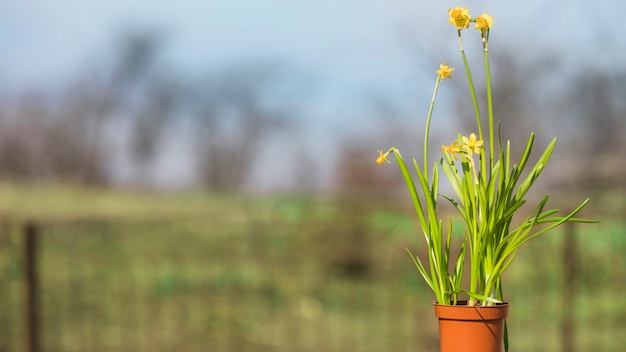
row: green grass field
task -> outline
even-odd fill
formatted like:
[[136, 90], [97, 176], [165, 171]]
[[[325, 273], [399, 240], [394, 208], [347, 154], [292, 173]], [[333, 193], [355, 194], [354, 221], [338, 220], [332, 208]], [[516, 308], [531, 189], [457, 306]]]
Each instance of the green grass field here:
[[[415, 234], [412, 213], [401, 206], [384, 201], [341, 201], [290, 196], [240, 196], [197, 194], [150, 194], [89, 190], [67, 187], [30, 187], [0, 184], [0, 351], [24, 350], [24, 282], [22, 225], [27, 221], [35, 221], [42, 231], [39, 252], [41, 340], [45, 351], [388, 351], [437, 351], [437, 325], [432, 306], [433, 296], [420, 280], [403, 248], [421, 249], [421, 238]], [[509, 321], [512, 351], [561, 351], [563, 318], [570, 315], [576, 351], [621, 351], [626, 344], [626, 235], [626, 220], [606, 219], [602, 224], [576, 226], [574, 235], [557, 232], [538, 239], [522, 250], [506, 277], [505, 295], [512, 304]], [[565, 240], [576, 245], [576, 256], [565, 261], [563, 252]], [[573, 266], [576, 280], [564, 284], [564, 265]], [[570, 307], [562, 304], [565, 297], [574, 301]]]

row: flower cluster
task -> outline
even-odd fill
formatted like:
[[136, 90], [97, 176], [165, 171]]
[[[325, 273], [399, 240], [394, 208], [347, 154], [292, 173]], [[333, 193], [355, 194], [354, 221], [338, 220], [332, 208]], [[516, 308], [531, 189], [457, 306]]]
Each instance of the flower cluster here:
[[471, 171], [476, 183], [478, 181], [478, 177], [475, 162], [473, 158], [474, 154], [479, 155], [481, 154], [485, 143], [481, 140], [477, 140], [476, 134], [471, 133], [469, 137], [461, 136], [450, 145], [448, 146], [442, 145], [442, 152], [446, 153], [452, 157], [454, 161], [459, 161], [459, 155], [468, 166]]
[[454, 140], [452, 144], [448, 146], [442, 145], [442, 151], [448, 153], [452, 156], [454, 160], [458, 160], [458, 156], [463, 155], [470, 159], [475, 154], [481, 154], [484, 144], [483, 140], [477, 140], [476, 134], [471, 133], [469, 137], [463, 136], [460, 137], [460, 144], [458, 140]]
[[472, 18], [469, 12], [469, 9], [458, 6], [453, 9], [448, 9], [449, 19], [449, 23], [455, 26], [459, 31], [465, 28], [469, 28], [471, 22], [475, 22], [475, 28], [483, 32], [487, 31], [493, 27], [493, 17], [489, 16], [485, 11], [479, 16], [475, 18]]

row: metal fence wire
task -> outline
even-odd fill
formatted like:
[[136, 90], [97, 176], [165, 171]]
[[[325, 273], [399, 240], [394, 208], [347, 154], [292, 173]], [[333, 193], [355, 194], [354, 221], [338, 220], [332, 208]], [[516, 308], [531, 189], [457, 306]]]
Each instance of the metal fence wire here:
[[[432, 308], [432, 294], [423, 286], [402, 249], [413, 244], [397, 233], [405, 232], [401, 219], [394, 219], [390, 228], [368, 220], [367, 225], [296, 221], [257, 213], [233, 226], [216, 221], [211, 228], [193, 222], [85, 220], [59, 223], [2, 221], [0, 240], [0, 351], [217, 351], [433, 351], [438, 349], [437, 325]], [[507, 277], [507, 293], [512, 304], [509, 322], [512, 350], [559, 351], [619, 351], [626, 341], [623, 327], [626, 320], [624, 251], [626, 244], [620, 236], [606, 236], [590, 246], [581, 246], [576, 227], [567, 227], [567, 232], [541, 240], [523, 252]], [[532, 263], [544, 262], [539, 272], [531, 272]]]

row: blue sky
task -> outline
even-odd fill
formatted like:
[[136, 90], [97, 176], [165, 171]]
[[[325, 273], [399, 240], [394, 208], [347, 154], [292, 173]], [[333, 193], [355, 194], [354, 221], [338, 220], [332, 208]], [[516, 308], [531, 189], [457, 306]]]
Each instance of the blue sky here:
[[[615, 0], [577, 1], [512, 1], [474, 0], [469, 1], [377, 0], [214, 0], [197, 1], [74, 0], [2, 0], [0, 6], [0, 92], [14, 92], [33, 87], [55, 88], [76, 77], [77, 73], [98, 65], [105, 60], [116, 36], [128, 28], [153, 28], [169, 34], [163, 59], [191, 71], [238, 61], [274, 60], [305, 74], [316, 82], [314, 115], [323, 117], [318, 136], [355, 121], [343, 116], [359, 116], [363, 98], [370, 92], [383, 94], [412, 108], [423, 109], [415, 97], [427, 102], [432, 83], [422, 84], [423, 78], [431, 76], [438, 62], [426, 55], [419, 61], [420, 50], [443, 54], [440, 62], [458, 58], [454, 31], [447, 23], [447, 9], [459, 5], [469, 7], [475, 15], [485, 10], [495, 17], [492, 47], [515, 45], [522, 56], [547, 47], [561, 52], [565, 60], [596, 60], [604, 65], [624, 62], [626, 54], [622, 43], [626, 30], [619, 15], [622, 5]], [[424, 62], [433, 67], [417, 67]], [[345, 124], [337, 122], [341, 116]]]
[[127, 28], [139, 27], [156, 28], [168, 32], [171, 38], [168, 48], [172, 59], [187, 65], [201, 67], [236, 60], [256, 58], [282, 60], [332, 79], [374, 79], [388, 76], [381, 64], [401, 61], [401, 48], [395, 34], [402, 12], [398, 9], [408, 7], [408, 2], [390, 6], [394, 2], [354, 1], [289, 1], [283, 0], [255, 1], [153, 2], [121, 1], [47, 1], [25, 0], [5, 5], [1, 12], [3, 66], [8, 68], [2, 73], [14, 84], [42, 84], [54, 80], [63, 79], [77, 67], [86, 65], [87, 60], [97, 60], [114, 34]]
[[[2, 68], [1, 75], [12, 84], [43, 84], [69, 76], [78, 67], [87, 65], [87, 60], [97, 60], [113, 35], [127, 28], [138, 27], [159, 28], [170, 33], [169, 51], [173, 60], [197, 67], [255, 57], [285, 61], [331, 80], [374, 84], [400, 80], [411, 67], [410, 52], [400, 38], [404, 32], [425, 42], [431, 35], [440, 38], [441, 31], [450, 30], [445, 22], [447, 9], [461, 3], [454, 1], [390, 0], [257, 0], [153, 1], [111, 0], [105, 1], [83, 0], [23, 0], [3, 2], [0, 6], [0, 48]], [[484, 1], [465, 1], [464, 5], [479, 12], [486, 8], [495, 18], [499, 37], [526, 37], [542, 43], [565, 45], [577, 42], [583, 45], [570, 45], [573, 54], [584, 55], [580, 50], [598, 41], [592, 33], [621, 37], [625, 31], [618, 17], [614, 22], [610, 16], [620, 9], [615, 0], [583, 1]]]

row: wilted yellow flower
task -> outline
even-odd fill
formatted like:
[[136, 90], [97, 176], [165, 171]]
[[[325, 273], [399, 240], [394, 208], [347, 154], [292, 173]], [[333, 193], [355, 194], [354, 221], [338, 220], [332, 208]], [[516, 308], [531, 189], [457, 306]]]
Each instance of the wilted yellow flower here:
[[446, 152], [451, 154], [454, 160], [458, 160], [457, 154], [458, 156], [461, 152], [461, 148], [458, 144], [458, 140], [456, 140], [449, 146], [442, 145], [442, 152]]
[[451, 73], [455, 70], [453, 67], [449, 67], [447, 62], [444, 66], [444, 64], [440, 64], [440, 66], [438, 70], [436, 70], [436, 73], [443, 79], [447, 77], [447, 78], [451, 78]]
[[458, 6], [453, 9], [449, 9], [448, 12], [450, 16], [449, 23], [455, 26], [459, 30], [465, 28], [469, 28], [470, 22], [470, 16], [468, 8], [463, 8]]
[[376, 161], [378, 165], [379, 164], [383, 164], [385, 162], [390, 163], [389, 159], [388, 161], [387, 158], [388, 154], [389, 156], [390, 151], [383, 153], [382, 150], [378, 150], [379, 154], [379, 156]]
[[488, 15], [485, 11], [483, 14], [477, 17], [475, 21], [476, 21], [475, 29], [477, 29], [481, 31], [481, 32], [485, 32], [493, 27], [493, 17]]
[[383, 151], [379, 150], [378, 149], [379, 155], [379, 156], [376, 161], [378, 164], [382, 164], [385, 162], [390, 163], [390, 162], [387, 158], [389, 154], [393, 153], [397, 154], [398, 157], [401, 157], [399, 150], [395, 147], [391, 147], [387, 152], [383, 153]]
[[481, 140], [477, 140], [477, 136], [473, 133], [471, 134], [470, 134], [469, 138], [464, 136], [462, 138], [463, 145], [471, 152], [477, 154], [481, 154], [484, 142]]

